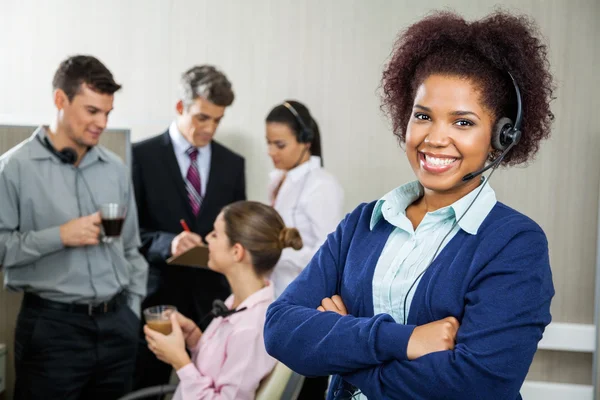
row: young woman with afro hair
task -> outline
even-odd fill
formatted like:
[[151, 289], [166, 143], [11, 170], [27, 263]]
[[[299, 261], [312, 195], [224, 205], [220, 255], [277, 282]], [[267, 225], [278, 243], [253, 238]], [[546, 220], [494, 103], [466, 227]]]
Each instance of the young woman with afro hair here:
[[[499, 12], [469, 23], [455, 13], [435, 13], [407, 28], [399, 37], [382, 77], [383, 103], [417, 180], [394, 189], [377, 201], [360, 205], [343, 220], [301, 274], [268, 310], [264, 339], [269, 353], [303, 375], [334, 375], [328, 393], [328, 399], [497, 399], [506, 400], [521, 399], [519, 392], [546, 326], [551, 322], [550, 303], [554, 294], [546, 235], [534, 221], [496, 200], [489, 178], [497, 165], [510, 166], [530, 162], [550, 132], [553, 85], [545, 47], [534, 24], [526, 17]], [[487, 178], [478, 172], [491, 163], [493, 168]]]

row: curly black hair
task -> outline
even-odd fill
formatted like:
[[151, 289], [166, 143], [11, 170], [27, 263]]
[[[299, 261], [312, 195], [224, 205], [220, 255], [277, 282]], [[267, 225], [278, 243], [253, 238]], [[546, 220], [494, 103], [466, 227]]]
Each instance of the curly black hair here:
[[[506, 12], [498, 11], [484, 18], [470, 23], [459, 15], [449, 12], [436, 12], [414, 24], [401, 33], [393, 49], [390, 60], [383, 73], [382, 86], [382, 108], [389, 114], [395, 134], [403, 144], [417, 88], [429, 75], [438, 74], [464, 77], [474, 82], [480, 89], [482, 103], [491, 111], [495, 118], [508, 117], [514, 121], [516, 114], [516, 94], [508, 72], [514, 77], [521, 91], [523, 111], [522, 137], [518, 145], [513, 148], [501, 162], [505, 165], [516, 165], [531, 160], [539, 148], [540, 141], [549, 137], [553, 115], [550, 109], [554, 88], [552, 77], [550, 73], [546, 47], [542, 42], [536, 25], [526, 16], [516, 16]], [[499, 156], [496, 150], [490, 157]]]

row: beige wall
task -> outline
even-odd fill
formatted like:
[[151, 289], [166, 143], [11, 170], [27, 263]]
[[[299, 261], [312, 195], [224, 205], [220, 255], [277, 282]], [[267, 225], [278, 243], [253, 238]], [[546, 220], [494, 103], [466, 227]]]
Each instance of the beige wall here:
[[[173, 115], [178, 74], [195, 63], [213, 63], [221, 67], [232, 80], [238, 96], [219, 129], [218, 139], [247, 157], [249, 195], [252, 199], [266, 200], [266, 177], [270, 167], [265, 148], [263, 119], [271, 107], [286, 98], [295, 98], [307, 103], [318, 121], [324, 137], [325, 166], [341, 180], [347, 194], [346, 211], [360, 202], [375, 199], [390, 189], [413, 178], [380, 110], [376, 92], [383, 65], [399, 30], [434, 8], [450, 6], [469, 17], [479, 17], [492, 10], [497, 0], [426, 1], [388, 0], [305, 0], [207, 1], [193, 0], [21, 1], [0, 0], [0, 49], [3, 60], [0, 64], [0, 123], [34, 124], [52, 117], [50, 86], [53, 70], [65, 56], [80, 52], [98, 55], [125, 86], [117, 96], [111, 124], [131, 127], [134, 141], [165, 131]], [[495, 173], [492, 182], [500, 200], [531, 216], [543, 226], [550, 241], [552, 265], [557, 293], [552, 306], [554, 321], [592, 323], [600, 172], [600, 101], [600, 75], [595, 72], [600, 64], [600, 2], [596, 0], [504, 0], [504, 7], [534, 15], [550, 45], [550, 59], [559, 87], [554, 105], [556, 121], [552, 138], [543, 145], [537, 160], [525, 169], [519, 168]], [[541, 351], [532, 370], [532, 377], [566, 382], [591, 383], [590, 355], [567, 355], [559, 362], [555, 353]]]

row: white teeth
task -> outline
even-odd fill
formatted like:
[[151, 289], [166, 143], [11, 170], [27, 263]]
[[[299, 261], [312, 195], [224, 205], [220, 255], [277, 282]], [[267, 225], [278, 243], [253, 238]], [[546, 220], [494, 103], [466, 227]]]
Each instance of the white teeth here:
[[439, 158], [426, 155], [425, 154], [425, 159], [428, 164], [436, 166], [443, 166], [448, 165], [456, 161], [456, 158]]

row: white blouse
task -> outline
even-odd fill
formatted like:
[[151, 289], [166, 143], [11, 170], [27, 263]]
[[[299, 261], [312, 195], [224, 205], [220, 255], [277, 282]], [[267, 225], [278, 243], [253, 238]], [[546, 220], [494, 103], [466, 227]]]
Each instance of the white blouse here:
[[[335, 230], [342, 218], [344, 197], [343, 189], [335, 177], [321, 167], [321, 159], [317, 156], [311, 156], [308, 161], [287, 172], [280, 170], [272, 171], [270, 175], [270, 183], [268, 187], [270, 204], [280, 213], [287, 227], [295, 227], [299, 231], [303, 241], [303, 247], [300, 251], [289, 248], [283, 250], [281, 257], [274, 270], [271, 277], [274, 284], [275, 296], [278, 297], [285, 289], [301, 272], [324, 242], [328, 234]], [[286, 177], [274, 201], [275, 192], [284, 176]]]

